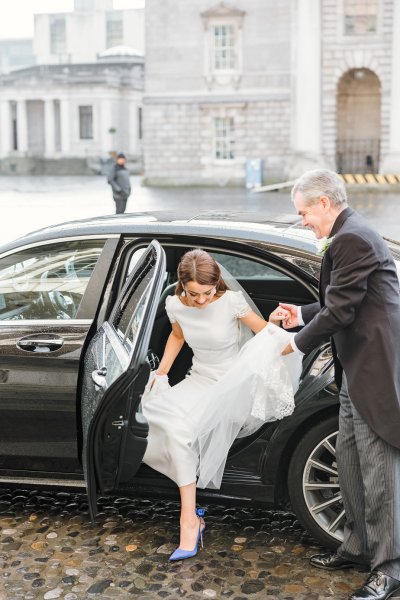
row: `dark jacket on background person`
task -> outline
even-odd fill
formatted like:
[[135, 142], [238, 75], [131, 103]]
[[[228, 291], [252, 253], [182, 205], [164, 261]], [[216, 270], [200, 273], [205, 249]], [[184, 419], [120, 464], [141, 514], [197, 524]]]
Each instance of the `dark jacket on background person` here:
[[295, 345], [305, 353], [332, 337], [337, 379], [339, 387], [343, 368], [346, 375], [350, 398], [363, 419], [376, 434], [393, 446], [400, 448], [400, 302], [399, 281], [394, 260], [383, 238], [357, 213], [347, 207], [337, 217], [330, 235], [333, 239], [322, 260], [319, 290], [320, 302], [302, 306], [302, 315], [305, 325], [295, 336]]
[[107, 180], [112, 188], [113, 197], [115, 201], [120, 200], [127, 200], [131, 192], [130, 178], [129, 171], [122, 165], [115, 163], [111, 168]]

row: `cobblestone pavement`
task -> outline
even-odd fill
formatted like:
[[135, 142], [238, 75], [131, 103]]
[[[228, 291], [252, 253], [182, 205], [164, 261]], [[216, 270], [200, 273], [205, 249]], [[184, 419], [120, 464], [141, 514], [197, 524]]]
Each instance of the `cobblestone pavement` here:
[[208, 598], [239, 600], [312, 600], [345, 599], [363, 580], [365, 574], [352, 570], [330, 573], [313, 569], [308, 564], [308, 557], [321, 550], [290, 513], [271, 511], [256, 507], [228, 507], [215, 504], [207, 506], [205, 540], [205, 548], [195, 557], [179, 563], [168, 563], [168, 557], [178, 543], [179, 506], [177, 502], [142, 499], [101, 499], [96, 525], [91, 525], [85, 494], [79, 493], [15, 490], [0, 490], [0, 600], [48, 600], [53, 599], [76, 600], [128, 598], [155, 598], [198, 600]]
[[[274, 600], [344, 600], [363, 580], [364, 574], [352, 570], [329, 573], [308, 567], [308, 557], [321, 550], [289, 513], [267, 511], [259, 508], [229, 508], [219, 505], [208, 505], [205, 547], [196, 557], [182, 563], [168, 564], [168, 557], [178, 543], [179, 505], [173, 502], [117, 499], [103, 500], [96, 525], [90, 523], [85, 494], [0, 489], [0, 600], [49, 600], [53, 598], [76, 600], [127, 598], [157, 598], [198, 600], [208, 598], [240, 600], [253, 599]], [[0, 243], [10, 240], [31, 230], [57, 222], [112, 213], [113, 207], [109, 189], [102, 178], [0, 178], [0, 208], [4, 217], [0, 223]], [[133, 195], [128, 204], [128, 210], [193, 209], [264, 211], [269, 214], [294, 213], [289, 194], [253, 194], [239, 189], [151, 189], [139, 187], [139, 181], [135, 180]], [[381, 233], [400, 239], [400, 222], [397, 216], [399, 194], [359, 193], [350, 198], [350, 204], [368, 218]]]

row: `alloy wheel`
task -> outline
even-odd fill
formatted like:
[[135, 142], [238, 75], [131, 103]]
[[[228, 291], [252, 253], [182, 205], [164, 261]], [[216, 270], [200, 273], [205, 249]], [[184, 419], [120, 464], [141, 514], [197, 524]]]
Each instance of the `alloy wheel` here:
[[335, 446], [338, 432], [334, 432], [322, 439], [309, 455], [303, 473], [303, 493], [306, 505], [312, 518], [322, 530], [339, 542], [343, 540], [345, 516], [338, 477]]

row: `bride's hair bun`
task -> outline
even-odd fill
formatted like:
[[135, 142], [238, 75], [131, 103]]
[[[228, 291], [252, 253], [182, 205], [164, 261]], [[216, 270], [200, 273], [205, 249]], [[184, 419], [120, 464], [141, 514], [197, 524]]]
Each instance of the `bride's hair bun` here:
[[221, 272], [218, 264], [214, 258], [207, 252], [201, 249], [195, 249], [187, 252], [183, 255], [179, 263], [177, 272], [178, 278], [178, 283], [175, 292], [178, 296], [184, 291], [184, 287], [188, 282], [193, 281], [201, 285], [215, 285], [217, 294], [226, 291], [228, 288], [221, 276]]

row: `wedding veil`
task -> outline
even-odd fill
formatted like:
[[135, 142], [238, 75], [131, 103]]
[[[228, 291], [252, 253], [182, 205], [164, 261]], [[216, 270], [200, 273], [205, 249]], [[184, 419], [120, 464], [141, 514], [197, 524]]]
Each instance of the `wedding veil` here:
[[[238, 319], [239, 327], [239, 354], [223, 377], [211, 387], [208, 393], [207, 413], [202, 415], [201, 424], [197, 428], [197, 434], [192, 446], [199, 458], [197, 487], [219, 488], [229, 450], [236, 438], [252, 435], [266, 422], [277, 420], [289, 415], [294, 410], [294, 395], [298, 387], [301, 370], [302, 358], [300, 354], [293, 354], [283, 357], [281, 353], [294, 335], [274, 325], [270, 324], [255, 336], [251, 330]], [[225, 267], [218, 263], [221, 270], [221, 275], [230, 290], [242, 292], [251, 309], [263, 319], [263, 316], [249, 295]]]
[[[254, 302], [249, 295], [237, 280], [229, 271], [227, 268], [222, 265], [217, 261], [217, 263], [220, 269], [222, 278], [230, 290], [235, 291], [241, 291], [246, 301], [252, 310], [263, 319], [263, 316], [258, 308]], [[250, 340], [254, 335], [252, 331], [238, 319], [239, 329], [239, 348], [242, 348], [246, 342]]]

